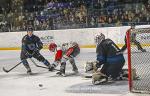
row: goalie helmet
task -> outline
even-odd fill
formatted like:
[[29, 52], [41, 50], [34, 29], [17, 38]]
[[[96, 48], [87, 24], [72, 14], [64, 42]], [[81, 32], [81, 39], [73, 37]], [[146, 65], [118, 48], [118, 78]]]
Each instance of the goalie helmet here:
[[101, 35], [96, 35], [94, 39], [96, 44], [97, 45], [101, 43], [103, 39], [104, 40], [105, 39], [105, 35], [101, 33], [99, 34]]
[[49, 50], [53, 52], [56, 50], [57, 46], [55, 43], [51, 43], [49, 46]]

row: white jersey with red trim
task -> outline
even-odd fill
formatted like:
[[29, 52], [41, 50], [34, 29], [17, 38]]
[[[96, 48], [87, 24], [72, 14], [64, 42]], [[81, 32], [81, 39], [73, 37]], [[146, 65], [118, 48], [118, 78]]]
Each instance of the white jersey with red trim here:
[[75, 45], [74, 47], [72, 43], [65, 43], [61, 45], [58, 45], [57, 47], [55, 57], [55, 61], [58, 61], [62, 59], [63, 55], [69, 56], [68, 57], [72, 55], [74, 58], [79, 52], [80, 54], [80, 49], [77, 43], [76, 47]]

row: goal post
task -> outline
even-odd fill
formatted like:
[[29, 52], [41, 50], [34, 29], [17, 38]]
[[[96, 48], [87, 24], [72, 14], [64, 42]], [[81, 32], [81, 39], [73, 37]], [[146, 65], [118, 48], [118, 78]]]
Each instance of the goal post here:
[[[150, 28], [140, 28], [138, 29], [134, 29], [129, 32], [126, 33], [128, 54], [128, 67], [129, 83], [129, 90], [132, 92], [145, 93], [149, 93], [150, 95]], [[136, 70], [136, 73], [139, 78], [138, 79], [134, 79], [132, 75], [133, 75], [133, 69]], [[146, 50], [146, 52], [142, 52], [139, 46], [138, 48], [136, 43], [138, 43], [142, 48], [142, 49]], [[133, 34], [135, 34], [135, 37], [133, 37]]]

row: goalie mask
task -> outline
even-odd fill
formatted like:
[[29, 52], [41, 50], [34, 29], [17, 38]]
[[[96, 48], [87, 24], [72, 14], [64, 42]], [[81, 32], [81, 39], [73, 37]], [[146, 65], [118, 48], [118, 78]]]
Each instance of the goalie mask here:
[[97, 45], [101, 43], [103, 39], [104, 40], [105, 39], [105, 35], [101, 33], [100, 35], [96, 35], [94, 39], [96, 44]]

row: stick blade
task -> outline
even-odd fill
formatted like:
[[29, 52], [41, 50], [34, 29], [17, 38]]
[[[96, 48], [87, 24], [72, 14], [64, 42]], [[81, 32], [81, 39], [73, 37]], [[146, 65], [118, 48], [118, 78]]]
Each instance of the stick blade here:
[[6, 70], [3, 66], [3, 71], [7, 73], [10, 71]]
[[84, 78], [92, 78], [92, 76], [84, 76]]

